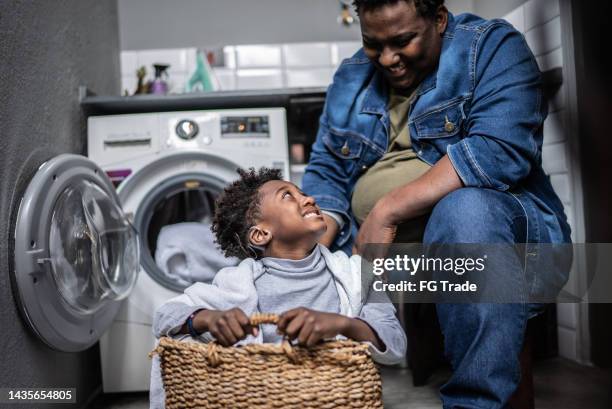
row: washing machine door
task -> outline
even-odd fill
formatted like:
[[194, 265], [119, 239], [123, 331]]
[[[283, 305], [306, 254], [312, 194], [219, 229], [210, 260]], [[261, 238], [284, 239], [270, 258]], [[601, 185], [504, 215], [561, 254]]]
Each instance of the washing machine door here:
[[140, 257], [138, 235], [122, 210], [113, 186], [101, 169], [87, 158], [78, 155], [64, 154], [44, 163], [33, 177], [20, 204], [16, 222], [15, 241], [15, 262], [12, 280], [20, 309], [28, 324], [44, 343], [60, 351], [73, 352], [86, 349], [95, 343], [112, 322], [120, 306], [120, 301], [128, 296], [137, 278]]

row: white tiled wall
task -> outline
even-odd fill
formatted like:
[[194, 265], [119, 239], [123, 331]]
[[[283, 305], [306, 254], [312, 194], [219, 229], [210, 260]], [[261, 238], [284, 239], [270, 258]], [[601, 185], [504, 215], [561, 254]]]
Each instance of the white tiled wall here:
[[260, 89], [283, 88], [283, 71], [279, 68], [249, 68], [247, 69], [238, 69], [236, 72], [236, 76], [237, 80], [236, 85], [236, 89]]
[[530, 0], [523, 5], [525, 18], [525, 31], [528, 31], [559, 17], [560, 15], [560, 9], [559, 0]]
[[121, 60], [122, 86], [122, 92], [127, 90], [129, 94], [133, 94], [136, 88], [137, 82], [136, 72], [139, 67], [144, 66], [147, 72], [145, 82], [154, 78], [154, 71], [153, 64], [167, 64], [171, 66], [167, 69], [168, 75], [169, 92], [174, 93], [179, 93], [183, 91], [186, 82], [195, 69], [195, 62], [196, 48], [186, 48], [184, 49], [166, 49], [131, 51], [122, 51], [120, 56]]
[[349, 58], [363, 45], [359, 42], [337, 42], [332, 44], [332, 65], [336, 66], [340, 64], [344, 59]]
[[[336, 69], [343, 59], [350, 57], [361, 47], [361, 42], [315, 42], [305, 43], [225, 46], [223, 50], [224, 66], [212, 68], [221, 90], [258, 89], [268, 89], [292, 87], [325, 87], [330, 84]], [[136, 68], [145, 65], [148, 72], [147, 80], [154, 78], [152, 63], [163, 63], [170, 64], [169, 72], [170, 92], [181, 93], [195, 69], [196, 48], [180, 49], [127, 51], [121, 52], [122, 82], [122, 90], [127, 90], [131, 95], [136, 87]]]
[[333, 77], [334, 69], [332, 68], [312, 68], [308, 69], [288, 69], [286, 72], [287, 87], [309, 87], [313, 86], [320, 87], [327, 87], [331, 82]]
[[525, 10], [524, 6], [521, 6], [509, 13], [505, 16], [503, 18], [510, 23], [519, 31], [523, 34], [525, 31], [525, 16], [524, 12]]
[[551, 52], [561, 47], [561, 31], [560, 16], [541, 25], [533, 27], [524, 33], [528, 44], [536, 56], [541, 56]]
[[[575, 329], [568, 327], [562, 324], [562, 320], [559, 318], [558, 335], [558, 341], [559, 351], [560, 355], [564, 357], [575, 361], [578, 360], [577, 345], [577, 333]], [[571, 311], [575, 311], [575, 308], [568, 308], [565, 312]], [[564, 310], [558, 310], [558, 316], [562, 314]], [[568, 306], [575, 306], [575, 304], [565, 304]]]
[[[549, 174], [553, 187], [562, 201], [571, 227], [574, 241], [577, 223], [583, 223], [582, 217], [573, 213], [575, 208], [573, 194], [577, 190], [573, 183], [572, 155], [576, 154], [570, 150], [568, 141], [574, 136], [567, 134], [567, 126], [566, 94], [567, 86], [562, 86], [549, 103], [549, 115], [544, 124], [543, 161], [544, 170]], [[528, 44], [536, 57], [540, 70], [544, 72], [559, 67], [563, 67], [562, 29], [559, 0], [530, 0], [503, 17], [523, 33]], [[578, 360], [577, 348], [578, 304], [558, 304], [557, 313], [558, 319], [559, 353], [569, 359]], [[569, 292], [576, 291], [576, 274], [573, 270], [566, 288]]]
[[283, 52], [285, 59], [285, 63], [287, 67], [314, 67], [319, 66], [324, 67], [328, 67], [332, 65], [331, 43], [303, 43], [301, 44], [288, 44], [283, 46]]
[[543, 71], [547, 71], [556, 67], [561, 67], [563, 64], [563, 55], [562, 48], [561, 46], [545, 54], [539, 55], [536, 59], [541, 70]]
[[281, 45], [243, 45], [235, 47], [237, 68], [259, 68], [276, 67], [280, 68], [282, 66]]

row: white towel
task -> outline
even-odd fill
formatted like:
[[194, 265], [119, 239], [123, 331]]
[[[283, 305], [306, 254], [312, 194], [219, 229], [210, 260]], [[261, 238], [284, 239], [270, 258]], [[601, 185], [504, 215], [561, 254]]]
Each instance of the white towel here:
[[168, 278], [182, 286], [189, 286], [197, 282], [211, 283], [217, 271], [225, 267], [238, 265], [238, 258], [226, 258], [214, 242], [215, 237], [210, 228], [210, 223], [187, 222], [164, 226], [160, 232], [157, 242], [157, 248], [155, 254], [155, 260], [157, 265]]

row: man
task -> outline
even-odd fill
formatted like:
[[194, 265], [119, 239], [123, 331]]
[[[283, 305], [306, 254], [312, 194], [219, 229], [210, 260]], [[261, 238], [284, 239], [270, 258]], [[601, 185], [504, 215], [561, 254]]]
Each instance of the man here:
[[[418, 242], [431, 243], [562, 243], [570, 241], [570, 231], [560, 202], [541, 167], [542, 125], [548, 109], [542, 97], [539, 68], [522, 35], [503, 20], [487, 21], [472, 15], [452, 16], [440, 0], [355, 0], [363, 38], [363, 49], [341, 64], [328, 91], [317, 137], [303, 181], [303, 191], [313, 196], [325, 213], [328, 230], [321, 242], [329, 247], [363, 253], [365, 243]], [[539, 313], [533, 304], [436, 304], [436, 308], [445, 342], [445, 350], [454, 370], [451, 379], [440, 389], [444, 408], [500, 408], [506, 406], [520, 379], [519, 356], [527, 320]], [[519, 255], [509, 255], [520, 266]]]

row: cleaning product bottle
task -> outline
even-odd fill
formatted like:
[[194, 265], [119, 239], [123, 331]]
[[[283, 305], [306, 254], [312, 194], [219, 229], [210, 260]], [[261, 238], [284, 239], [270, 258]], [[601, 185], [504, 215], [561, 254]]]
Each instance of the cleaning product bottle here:
[[145, 81], [146, 74], [147, 74], [145, 66], [141, 66], [136, 72], [137, 80], [137, 85], [136, 90], [135, 90], [133, 95], [146, 94], [149, 92], [149, 83]]
[[209, 63], [203, 52], [199, 50], [196, 55], [196, 69], [194, 73], [186, 84], [185, 88], [186, 92], [203, 91], [216, 91], [220, 87], [216, 83], [215, 78]]
[[169, 67], [169, 65], [163, 64], [154, 64], [155, 72], [155, 78], [150, 85], [149, 89], [149, 93], [154, 94], [159, 94], [163, 95], [168, 93], [168, 86], [167, 82], [162, 77], [168, 78], [168, 75], [166, 71]]

